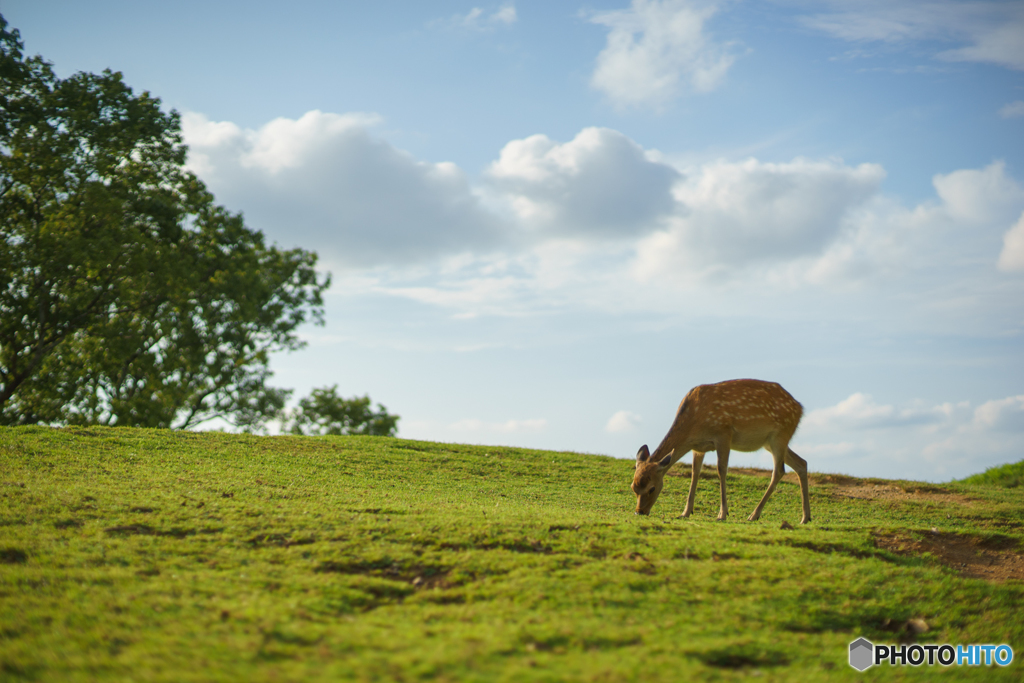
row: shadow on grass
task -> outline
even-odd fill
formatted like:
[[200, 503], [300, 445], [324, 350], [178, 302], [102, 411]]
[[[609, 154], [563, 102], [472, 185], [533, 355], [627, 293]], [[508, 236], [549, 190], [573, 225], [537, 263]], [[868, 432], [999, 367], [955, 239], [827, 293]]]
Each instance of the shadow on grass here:
[[139, 535], [170, 537], [180, 539], [199, 534], [216, 534], [222, 532], [224, 528], [215, 528], [211, 527], [199, 529], [192, 529], [176, 527], [169, 529], [160, 529], [144, 524], [130, 524], [110, 527], [104, 530], [107, 534], [124, 536]]
[[897, 554], [884, 547], [875, 547], [871, 548], [852, 544], [840, 543], [805, 541], [789, 541], [785, 544], [791, 547], [804, 549], [825, 555], [838, 554], [857, 559], [876, 559], [887, 563], [905, 567], [923, 567], [931, 564], [925, 559], [920, 557]]
[[761, 644], [751, 643], [740, 643], [735, 645], [701, 652], [690, 652], [689, 656], [694, 657], [706, 665], [718, 668], [730, 669], [763, 668], [789, 665], [791, 659], [786, 653], [768, 648]]
[[922, 620], [915, 617], [910, 608], [904, 607], [887, 609], [875, 607], [867, 610], [856, 610], [846, 613], [824, 610], [802, 615], [801, 620], [782, 623], [779, 628], [792, 633], [815, 634], [828, 632], [837, 633], [862, 634], [874, 640], [896, 640], [902, 643], [916, 642], [919, 635], [929, 631], [927, 624]]
[[5, 564], [23, 564], [27, 562], [28, 554], [22, 549], [14, 547], [6, 547], [4, 548], [0, 548], [0, 563]]

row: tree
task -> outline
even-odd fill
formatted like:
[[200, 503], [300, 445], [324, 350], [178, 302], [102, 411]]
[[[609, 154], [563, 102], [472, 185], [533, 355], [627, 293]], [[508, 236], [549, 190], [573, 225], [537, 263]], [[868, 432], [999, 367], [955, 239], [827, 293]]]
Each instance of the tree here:
[[79, 73], [61, 80], [41, 57], [24, 58], [19, 34], [0, 15], [0, 424], [76, 423], [188, 428], [218, 416], [241, 428], [254, 429], [280, 411], [289, 392], [268, 386], [270, 353], [302, 347], [294, 330], [308, 320], [323, 324], [322, 292], [329, 286], [329, 277], [316, 274], [314, 252], [265, 245], [262, 233], [246, 227], [242, 217], [217, 206], [202, 182], [184, 168], [186, 153], [177, 112], [163, 113], [158, 98], [134, 94], [117, 72]]
[[397, 432], [398, 415], [389, 415], [385, 407], [378, 403], [377, 412], [373, 412], [370, 407], [371, 402], [368, 396], [345, 399], [337, 394], [337, 385], [329, 387], [314, 389], [309, 396], [300, 400], [298, 407], [286, 424], [287, 430], [294, 434], [305, 435], [327, 435], [356, 434], [394, 436]]

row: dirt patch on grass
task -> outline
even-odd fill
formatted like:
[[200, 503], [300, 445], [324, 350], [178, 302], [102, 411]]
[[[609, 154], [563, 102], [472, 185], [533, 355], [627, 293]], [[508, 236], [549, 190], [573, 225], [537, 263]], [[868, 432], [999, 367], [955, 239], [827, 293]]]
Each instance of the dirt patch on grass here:
[[[728, 470], [728, 475], [751, 476], [770, 478], [773, 470], [767, 469], [730, 466]], [[692, 464], [681, 464], [668, 472], [667, 476], [683, 477], [689, 479], [692, 474]], [[719, 479], [716, 463], [712, 462], [709, 464], [705, 463], [700, 474], [701, 479]], [[831, 478], [843, 475], [821, 475], [809, 474], [809, 483], [831, 483]], [[782, 480], [799, 485], [799, 479], [794, 471], [787, 468]], [[852, 480], [853, 478], [845, 477]]]
[[892, 482], [877, 483], [861, 482], [853, 484], [833, 486], [832, 492], [838, 497], [865, 500], [880, 500], [900, 502], [907, 501], [918, 501], [962, 505], [971, 505], [974, 501], [966, 496], [948, 491], [939, 487], [924, 485], [903, 485]]
[[[876, 484], [895, 485], [895, 482], [878, 479], [861, 479], [846, 475], [809, 473], [808, 478], [810, 485], [836, 485], [844, 487], [871, 486]], [[731, 466], [728, 471], [728, 475], [745, 476], [750, 476], [768, 479], [772, 476], [772, 469], [735, 466]], [[668, 472], [667, 476], [690, 478], [692, 471], [692, 464], [682, 464]], [[716, 464], [712, 462], [703, 466], [700, 479], [719, 479]], [[782, 479], [783, 481], [799, 485], [799, 479], [796, 473], [791, 468], [787, 467]], [[928, 484], [915, 484], [915, 488], [941, 489]]]
[[929, 553], [945, 565], [971, 578], [979, 578], [994, 582], [1013, 580], [1024, 581], [1024, 561], [1017, 540], [1003, 536], [982, 537], [940, 532], [935, 531], [912, 536], [905, 534], [875, 534], [875, 546], [903, 556], [918, 556]]
[[[921, 482], [895, 481], [873, 478], [863, 479], [841, 474], [829, 474], [809, 473], [808, 477], [810, 486], [829, 486], [833, 494], [841, 498], [849, 498], [863, 500], [881, 500], [897, 502], [911, 501], [971, 505], [974, 501], [970, 497], [956, 493], [937, 485]], [[770, 478], [773, 471], [767, 469], [736, 467], [731, 467], [728, 472], [732, 474]], [[799, 480], [795, 472], [788, 468], [782, 480], [799, 486]], [[680, 472], [677, 476], [690, 476], [690, 469], [686, 467], [685, 472]], [[715, 479], [718, 472], [711, 468]], [[703, 471], [701, 477], [706, 476]]]

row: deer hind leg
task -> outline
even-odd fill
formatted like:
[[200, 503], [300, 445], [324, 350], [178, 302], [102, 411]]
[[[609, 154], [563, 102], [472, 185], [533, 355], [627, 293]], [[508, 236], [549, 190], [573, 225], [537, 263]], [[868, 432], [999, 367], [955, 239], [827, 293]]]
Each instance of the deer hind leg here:
[[772, 454], [774, 465], [770, 482], [766, 491], [762, 498], [749, 517], [747, 521], [754, 521], [759, 518], [766, 503], [774, 491], [778, 483], [781, 479], [784, 473], [784, 462], [785, 458], [784, 454], [788, 453], [788, 445], [784, 442], [770, 442], [764, 446]]
[[718, 459], [717, 466], [720, 479], [720, 494], [721, 498], [720, 509], [717, 519], [722, 522], [726, 519], [728, 511], [726, 489], [726, 476], [727, 472], [730, 449], [727, 445], [726, 447], [718, 447], [717, 454]]
[[805, 524], [809, 522], [811, 518], [810, 513], [809, 492], [806, 461], [799, 456], [787, 447], [785, 458], [785, 463], [789, 465], [797, 474], [800, 480], [802, 501], [802, 515], [801, 524]]
[[693, 512], [695, 500], [695, 496], [705, 454], [702, 452], [693, 451], [693, 457], [692, 476], [686, 506], [681, 516], [685, 518], [690, 516]]

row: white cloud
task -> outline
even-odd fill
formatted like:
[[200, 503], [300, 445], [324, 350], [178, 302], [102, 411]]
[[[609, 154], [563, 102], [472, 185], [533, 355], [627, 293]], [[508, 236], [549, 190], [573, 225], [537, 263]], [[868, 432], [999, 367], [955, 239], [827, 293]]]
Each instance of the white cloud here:
[[999, 270], [1009, 271], [1024, 270], [1024, 212], [1015, 224], [1004, 236], [1004, 245], [997, 263]]
[[1001, 118], [1007, 119], [1024, 117], [1024, 101], [1018, 100], [1005, 105], [999, 109], [998, 113]]
[[639, 425], [642, 420], [640, 416], [632, 412], [625, 410], [621, 410], [612, 415], [607, 422], [604, 430], [609, 433], [625, 433], [634, 431]]
[[838, 420], [860, 422], [890, 418], [894, 410], [891, 405], [878, 405], [873, 403], [870, 396], [859, 392], [841, 401], [837, 405], [812, 411], [804, 417], [804, 424], [827, 428], [829, 424]]
[[448, 19], [431, 22], [430, 26], [443, 26], [455, 28], [468, 29], [474, 31], [488, 32], [499, 26], [509, 26], [517, 22], [518, 16], [514, 3], [507, 3], [494, 10], [486, 10], [480, 7], [474, 7], [465, 14], [455, 14]]
[[516, 9], [513, 3], [504, 5], [492, 15], [493, 21], [506, 24], [512, 24], [516, 22], [518, 18]]
[[[580, 157], [542, 136], [513, 155], [508, 147], [492, 168], [488, 192], [518, 207], [523, 232], [534, 236], [485, 257], [469, 256], [446, 260], [425, 276], [406, 277], [394, 272], [380, 278], [374, 291], [447, 308], [457, 317], [539, 315], [568, 310], [716, 317], [726, 301], [732, 314], [762, 315], [778, 309], [779, 295], [792, 307], [796, 295], [832, 310], [820, 295], [872, 288], [890, 298], [895, 291], [904, 303], [914, 300], [919, 311], [944, 309], [943, 320], [951, 326], [982, 322], [984, 312], [1013, 298], [1014, 292], [989, 280], [1010, 210], [1017, 217], [1024, 208], [1020, 187], [998, 161], [982, 169], [966, 169], [935, 177], [936, 198], [908, 207], [882, 193], [883, 168], [869, 163], [851, 167], [837, 160], [805, 160], [774, 165], [756, 160], [720, 161], [680, 170], [672, 190], [672, 203], [650, 216], [651, 200], [637, 205], [635, 221], [622, 221], [616, 231], [583, 233], [587, 226], [571, 209], [572, 164], [552, 161], [548, 154], [574, 160]], [[873, 304], [860, 315], [879, 316], [878, 306]], [[575, 225], [580, 232], [568, 232], [566, 225]]]
[[801, 453], [813, 456], [814, 470], [828, 472], [872, 472], [877, 476], [889, 476], [888, 472], [902, 472], [899, 476], [912, 479], [934, 481], [953, 476], [962, 477], [1005, 462], [1019, 460], [1019, 434], [1024, 433], [1024, 395], [991, 400], [972, 409], [969, 402], [930, 405], [920, 400], [904, 407], [876, 403], [865, 393], [855, 393], [835, 405], [810, 411], [803, 419], [796, 438]]
[[1024, 71], [1024, 14], [1021, 10], [1021, 5], [1017, 2], [1015, 15], [1006, 17], [1005, 23], [986, 23], [974, 30], [969, 31], [972, 44], [962, 48], [946, 51], [939, 54], [940, 58], [949, 61], [960, 61], [989, 63]]
[[672, 218], [667, 229], [643, 240], [638, 247], [637, 270], [649, 276], [685, 271], [689, 274], [736, 268], [753, 263], [781, 265], [800, 257], [820, 254], [848, 228], [852, 213], [875, 195], [885, 174], [880, 166], [872, 164], [849, 167], [837, 161], [814, 161], [799, 159], [783, 164], [766, 163], [750, 159], [741, 162], [720, 161], [687, 171], [686, 180], [676, 185], [674, 195], [682, 209]]
[[490, 248], [504, 240], [504, 226], [498, 217], [482, 208], [462, 171], [452, 163], [423, 163], [372, 134], [370, 128], [379, 119], [363, 114], [341, 115], [310, 110], [298, 120], [279, 118], [256, 130], [244, 130], [228, 122], [211, 122], [200, 114], [186, 113], [183, 117], [183, 134], [191, 149], [189, 166], [206, 182], [222, 204], [245, 209], [247, 222], [286, 246], [297, 243], [316, 250], [333, 262], [365, 266], [377, 263], [407, 263], [446, 254]]
[[802, 424], [808, 427], [823, 430], [839, 427], [846, 428], [869, 429], [903, 427], [910, 425], [934, 423], [948, 416], [950, 407], [945, 405], [926, 408], [915, 407], [898, 409], [891, 405], [881, 405], [874, 402], [870, 395], [857, 392], [833, 406], [810, 411], [804, 418]]
[[483, 15], [483, 11], [482, 8], [475, 7], [468, 12], [465, 16], [456, 15], [452, 18], [460, 25], [468, 27], [473, 27], [478, 25], [480, 20]]
[[[686, 170], [686, 180], [676, 185], [675, 197], [683, 208], [668, 221], [670, 227], [640, 240], [634, 266], [639, 278], [671, 277], [691, 281], [713, 278], [758, 280], [793, 287], [879, 281], [879, 277], [909, 277], [958, 259], [992, 260], [995, 236], [1024, 208], [1024, 188], [1006, 173], [1002, 161], [980, 169], [965, 169], [932, 178], [938, 199], [907, 208], [880, 192], [885, 171], [875, 163], [850, 167], [838, 161], [814, 161], [799, 159], [783, 164], [770, 164], [751, 159], [740, 162], [722, 161]], [[1014, 262], [1015, 237], [1010, 237], [1003, 268]]]
[[527, 227], [553, 235], [610, 236], [648, 232], [657, 227], [661, 219], [676, 209], [671, 192], [673, 184], [681, 176], [671, 166], [649, 159], [641, 147], [618, 131], [602, 128], [585, 128], [569, 143], [558, 144], [542, 134], [508, 142], [487, 172], [488, 179]]
[[727, 45], [716, 42], [706, 34], [705, 24], [717, 11], [716, 3], [691, 0], [633, 0], [630, 9], [606, 12], [591, 16], [591, 22], [609, 27], [606, 46], [598, 56], [591, 82], [592, 86], [601, 91], [614, 103], [621, 106], [649, 105], [662, 106], [688, 88], [703, 93], [717, 87], [736, 58]]
[[[755, 159], [718, 161], [680, 169], [621, 133], [605, 128], [587, 128], [564, 144], [540, 134], [507, 143], [475, 189], [454, 164], [421, 162], [374, 134], [375, 115], [311, 112], [297, 119], [277, 119], [254, 131], [186, 113], [183, 128], [192, 167], [227, 207], [245, 210], [247, 222], [278, 243], [316, 249], [329, 267], [363, 271], [357, 290], [377, 296], [395, 296], [449, 309], [457, 316], [491, 315], [516, 316], [574, 308], [663, 312], [685, 309], [713, 314], [716, 298], [679, 296], [708, 286], [750, 287], [751, 295], [900, 282], [900, 292], [929, 272], [935, 281], [950, 282], [949, 269], [976, 263], [1015, 271], [1024, 261], [1020, 221], [1024, 192], [999, 160], [982, 169], [964, 169], [934, 176], [935, 198], [910, 208], [881, 193], [885, 172], [878, 164], [848, 165], [837, 159], [769, 163]], [[980, 291], [955, 293], [965, 307], [977, 310], [985, 295]]]
[[952, 218], [966, 224], [974, 224], [992, 222], [1006, 222], [1024, 203], [1024, 187], [1005, 174], [1005, 164], [1001, 161], [997, 161], [982, 169], [967, 169], [955, 171], [946, 175], [936, 175], [933, 179], [933, 183], [939, 196]]
[[[309, 161], [323, 153], [323, 146], [336, 139], [355, 134], [360, 135], [370, 127], [379, 123], [379, 118], [373, 115], [355, 114], [340, 115], [310, 111], [298, 120], [279, 118], [268, 123], [255, 133], [247, 132], [244, 137], [250, 144], [240, 157], [242, 167], [261, 170], [273, 174], [307, 165]], [[202, 147], [198, 141], [191, 144]]]
[[513, 419], [498, 423], [486, 422], [476, 419], [464, 419], [448, 426], [452, 431], [467, 433], [493, 433], [504, 434], [543, 431], [547, 426], [547, 419], [527, 419], [523, 420]]
[[1003, 399], [988, 401], [975, 409], [974, 414], [973, 427], [987, 429], [994, 429], [1018, 432], [1024, 432], [1024, 395], [1018, 395]]
[[[1024, 217], [1021, 213], [1024, 208], [1024, 186], [1005, 173], [1005, 163], [997, 161], [982, 169], [965, 169], [934, 177], [933, 182], [941, 203], [931, 214], [933, 224], [945, 218], [956, 227], [960, 235], [946, 240], [947, 246], [967, 254], [972, 248], [966, 243], [974, 241], [988, 249], [988, 241], [977, 240], [977, 236], [992, 233], [994, 243], [996, 234], [1002, 234], [1002, 248], [996, 263], [999, 270], [1010, 271], [1024, 268]], [[980, 233], [967, 232], [980, 229]], [[1009, 230], [1004, 226], [1012, 224]]]
[[853, 5], [836, 0], [822, 4], [833, 7], [835, 11], [802, 16], [800, 20], [805, 25], [848, 41], [878, 41], [894, 43], [910, 40], [919, 40], [951, 37], [954, 28], [959, 22], [962, 31], [962, 23], [971, 10], [958, 2], [900, 2], [896, 0], [863, 0]]
[[1016, 2], [999, 3], [952, 0], [911, 1], [879, 0], [863, 0], [854, 4], [834, 0], [826, 4], [834, 10], [800, 17], [804, 25], [850, 42], [884, 42], [890, 44], [931, 41], [967, 43], [961, 47], [939, 51], [935, 57], [948, 61], [965, 61], [990, 63], [1019, 70], [1024, 68], [1024, 5]]
[[459, 317], [474, 317], [479, 314], [502, 315], [515, 315], [522, 312], [523, 299], [528, 282], [508, 274], [495, 273], [488, 276], [474, 275], [461, 271], [450, 273], [451, 279], [445, 278], [427, 284], [411, 285], [398, 282], [385, 288], [389, 294], [440, 307], [470, 312]]

